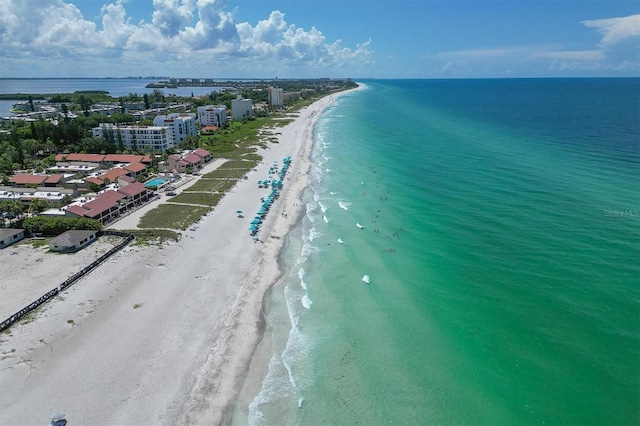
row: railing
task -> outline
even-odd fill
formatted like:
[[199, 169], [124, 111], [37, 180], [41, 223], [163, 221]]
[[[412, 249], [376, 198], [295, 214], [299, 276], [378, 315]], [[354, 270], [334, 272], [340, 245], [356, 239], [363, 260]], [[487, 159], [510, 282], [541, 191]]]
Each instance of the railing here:
[[104, 230], [98, 232], [98, 237], [104, 235], [111, 235], [121, 237], [125, 239], [99, 258], [75, 274], [70, 277], [53, 289], [49, 291], [0, 323], [0, 332], [8, 328], [19, 320], [57, 295], [62, 291], [66, 289], [72, 285], [85, 275], [92, 271], [102, 263], [130, 243], [134, 238], [133, 234], [112, 230]]

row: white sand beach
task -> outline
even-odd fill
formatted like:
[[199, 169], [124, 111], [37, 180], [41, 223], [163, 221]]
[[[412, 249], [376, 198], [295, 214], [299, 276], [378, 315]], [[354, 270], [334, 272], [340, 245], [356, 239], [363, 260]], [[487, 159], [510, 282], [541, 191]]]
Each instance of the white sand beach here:
[[[128, 246], [45, 306], [28, 323], [18, 324], [0, 335], [0, 424], [23, 425], [44, 425], [55, 411], [63, 411], [71, 425], [220, 424], [227, 409], [243, 386], [254, 349], [261, 338], [262, 310], [264, 294], [279, 276], [277, 257], [286, 236], [302, 209], [298, 200], [307, 183], [308, 158], [311, 147], [313, 125], [320, 112], [341, 94], [323, 98], [301, 111], [295, 121], [277, 130], [279, 143], [269, 143], [269, 148], [260, 152], [264, 158], [261, 164], [227, 194], [216, 208], [196, 225], [195, 230], [186, 230], [180, 242], [162, 246]], [[268, 190], [258, 188], [256, 182], [267, 177], [269, 166], [288, 156], [293, 160], [279, 198], [274, 204], [259, 233], [260, 242], [254, 242], [248, 231], [250, 221]], [[146, 208], [116, 223], [115, 229], [132, 229]], [[53, 263], [50, 270], [62, 275], [77, 272], [74, 266]], [[235, 210], [243, 210], [246, 218], [238, 218]]]

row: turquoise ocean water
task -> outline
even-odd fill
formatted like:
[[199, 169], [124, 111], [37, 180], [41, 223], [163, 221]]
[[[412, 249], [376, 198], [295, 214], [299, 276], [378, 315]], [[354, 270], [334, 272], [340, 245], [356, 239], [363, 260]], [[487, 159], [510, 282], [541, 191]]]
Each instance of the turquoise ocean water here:
[[261, 390], [251, 404], [248, 421], [252, 424], [347, 425], [424, 424], [639, 424], [640, 392], [640, 79], [516, 79], [512, 80], [366, 81], [367, 89], [344, 96], [325, 111], [315, 127], [311, 184], [304, 195], [306, 215], [288, 238], [281, 260], [286, 275], [272, 290], [267, 315], [273, 330], [273, 355]]

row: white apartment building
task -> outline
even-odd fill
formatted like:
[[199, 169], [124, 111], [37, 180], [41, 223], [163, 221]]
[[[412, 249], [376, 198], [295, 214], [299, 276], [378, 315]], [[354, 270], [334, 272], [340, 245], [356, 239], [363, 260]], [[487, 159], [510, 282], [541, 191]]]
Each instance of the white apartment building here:
[[146, 126], [116, 125], [108, 123], [101, 123], [99, 127], [93, 128], [92, 131], [94, 137], [101, 137], [117, 146], [121, 145], [126, 149], [145, 152], [162, 151], [166, 150], [174, 146], [174, 142], [173, 127], [155, 126]]
[[284, 97], [283, 88], [269, 87], [268, 92], [268, 101], [269, 105], [273, 106], [277, 106], [279, 107], [283, 106], [284, 101]]
[[155, 126], [163, 126], [171, 128], [174, 140], [174, 145], [180, 145], [183, 141], [185, 137], [190, 135], [197, 136], [196, 121], [196, 115], [192, 113], [173, 113], [166, 115], [159, 115], [155, 117], [153, 122]]
[[197, 107], [198, 120], [202, 126], [215, 126], [222, 127], [227, 120], [226, 106], [222, 105], [217, 106], [211, 105]]
[[243, 99], [241, 95], [237, 95], [237, 99], [232, 100], [232, 118], [235, 120], [242, 120], [253, 116], [253, 107], [251, 99]]

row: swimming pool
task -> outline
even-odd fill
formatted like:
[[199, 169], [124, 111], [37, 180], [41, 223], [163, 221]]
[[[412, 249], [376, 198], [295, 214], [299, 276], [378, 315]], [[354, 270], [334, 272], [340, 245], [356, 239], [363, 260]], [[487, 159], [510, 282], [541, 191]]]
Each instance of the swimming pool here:
[[166, 181], [168, 180], [157, 178], [145, 183], [145, 186], [148, 187], [159, 187], [165, 183], [168, 182]]

